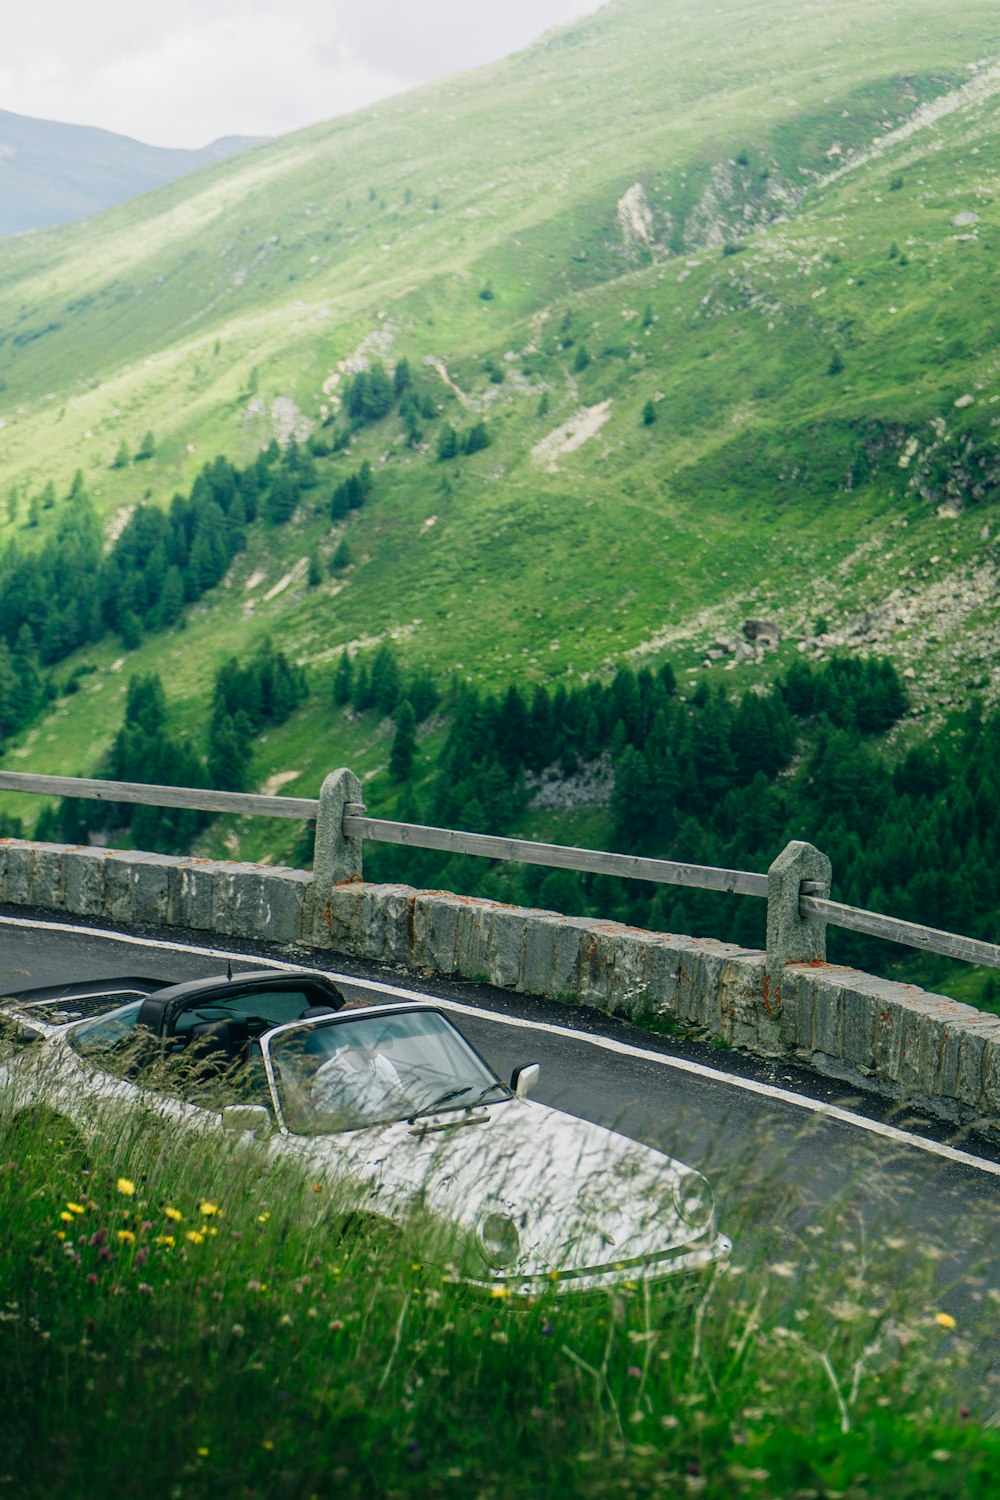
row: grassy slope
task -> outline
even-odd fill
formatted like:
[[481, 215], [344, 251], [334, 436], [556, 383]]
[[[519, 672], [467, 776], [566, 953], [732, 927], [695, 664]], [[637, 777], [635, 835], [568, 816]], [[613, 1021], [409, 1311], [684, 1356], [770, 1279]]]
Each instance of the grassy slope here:
[[[681, 4], [631, 0], [554, 34], [514, 59], [268, 145], [83, 224], [0, 244], [0, 415], [4, 420], [0, 496], [20, 485], [19, 518], [0, 529], [30, 545], [26, 496], [52, 477], [63, 490], [78, 465], [109, 518], [145, 493], [165, 503], [215, 451], [244, 462], [273, 433], [272, 402], [287, 397], [313, 422], [335, 405], [342, 361], [360, 350], [447, 366], [438, 390], [445, 419], [465, 427], [485, 412], [495, 441], [487, 451], [445, 466], [430, 452], [408, 451], [395, 418], [363, 434], [350, 455], [324, 466], [324, 488], [367, 455], [377, 468], [375, 497], [350, 523], [354, 565], [343, 580], [307, 592], [296, 577], [269, 602], [263, 596], [315, 545], [333, 548], [324, 515], [308, 507], [285, 529], [261, 535], [183, 632], [151, 639], [124, 660], [116, 641], [87, 652], [99, 671], [7, 756], [7, 765], [87, 771], [116, 725], [128, 672], [160, 669], [186, 727], [198, 728], [216, 662], [268, 632], [301, 659], [322, 664], [347, 644], [393, 634], [411, 659], [494, 683], [576, 675], [649, 650], [694, 670], [714, 629], [736, 630], [746, 614], [775, 614], [794, 632], [822, 613], [834, 622], [900, 588], [961, 594], [975, 565], [985, 569], [982, 606], [936, 632], [901, 631], [894, 648], [918, 666], [917, 701], [945, 713], [973, 680], [992, 687], [994, 557], [981, 510], [942, 522], [897, 462], [910, 433], [929, 452], [941, 418], [955, 447], [992, 441], [996, 316], [984, 300], [1000, 219], [992, 203], [998, 163], [992, 91], [969, 65], [996, 52], [995, 8], [971, 3], [957, 18], [929, 0], [800, 9], [782, 0], [720, 5], [710, 15]], [[334, 759], [371, 773], [384, 762], [388, 739], [313, 704], [260, 748], [260, 779], [282, 767], [302, 770], [288, 791], [313, 790]], [[585, 406], [611, 401], [602, 429], [552, 470], [530, 450]], [[625, 244], [616, 206], [640, 182], [652, 213], [652, 245]], [[135, 447], [148, 427], [158, 436], [155, 460], [121, 472], [107, 468], [122, 438]], [[911, 133], [896, 130], [920, 100], [952, 95], [961, 106]], [[882, 444], [887, 456], [866, 485], [848, 481], [852, 465]], [[501, 386], [487, 380], [487, 357], [509, 371]], [[972, 211], [980, 223], [956, 229], [955, 213]], [[782, 203], [786, 221], [757, 228]], [[592, 362], [573, 369], [581, 343]]]
[[[900, 1178], [881, 1141], [838, 1202], [818, 1206], [806, 1181], [787, 1188], [788, 1151], [809, 1149], [809, 1141], [748, 1137], [726, 1150], [699, 1138], [696, 1158], [710, 1170], [734, 1250], [732, 1272], [691, 1286], [622, 1284], [612, 1292], [539, 1297], [529, 1305], [472, 1294], [454, 1283], [466, 1246], [420, 1214], [396, 1237], [372, 1224], [344, 1232], [341, 1183], [308, 1179], [213, 1139], [209, 1146], [151, 1119], [109, 1124], [81, 1151], [58, 1124], [0, 1113], [0, 1431], [7, 1487], [24, 1500], [85, 1493], [170, 1494], [185, 1500], [325, 1495], [446, 1500], [701, 1494], [705, 1500], [792, 1495], [892, 1496], [894, 1500], [983, 1500], [994, 1492], [1000, 1447], [987, 1351], [998, 1308], [981, 1266], [986, 1205], [928, 1225], [917, 1241], [896, 1208]], [[705, 1133], [687, 1120], [671, 1122], [668, 1150]]]

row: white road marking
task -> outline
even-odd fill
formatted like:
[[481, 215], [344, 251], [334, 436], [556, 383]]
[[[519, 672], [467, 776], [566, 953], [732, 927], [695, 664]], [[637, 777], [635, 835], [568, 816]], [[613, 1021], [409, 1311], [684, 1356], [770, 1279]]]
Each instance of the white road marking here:
[[[732, 1074], [690, 1060], [673, 1057], [630, 1044], [549, 1023], [511, 1016], [376, 981], [363, 979], [333, 970], [250, 955], [253, 962], [265, 968], [322, 973], [336, 982], [423, 1003], [430, 1001], [452, 1012], [526, 1030], [531, 1030], [580, 1041], [615, 1054], [640, 1059], [789, 1105], [994, 1176], [1000, 1178], [1000, 1164], [940, 1142], [925, 1138], [823, 1101]], [[64, 923], [0, 916], [0, 924], [39, 931], [47, 930], [123, 943], [131, 946], [247, 962], [248, 955], [217, 948], [146, 938]]]

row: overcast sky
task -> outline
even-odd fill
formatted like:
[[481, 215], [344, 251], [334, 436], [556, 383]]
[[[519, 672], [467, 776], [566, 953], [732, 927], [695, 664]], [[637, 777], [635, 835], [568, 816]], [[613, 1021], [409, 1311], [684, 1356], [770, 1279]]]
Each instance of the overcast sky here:
[[498, 58], [527, 44], [545, 29], [597, 8], [599, 0], [29, 0], [16, 4], [4, 4], [0, 68], [0, 108], [24, 115], [101, 127], [157, 145], [196, 147], [228, 134], [275, 135], [340, 114], [419, 83]]

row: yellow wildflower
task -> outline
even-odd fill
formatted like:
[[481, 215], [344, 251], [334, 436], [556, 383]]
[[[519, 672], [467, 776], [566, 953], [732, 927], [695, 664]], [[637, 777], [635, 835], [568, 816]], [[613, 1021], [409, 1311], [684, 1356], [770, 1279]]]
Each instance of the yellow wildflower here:
[[186, 1233], [185, 1239], [194, 1244], [199, 1244], [203, 1243], [205, 1237], [203, 1233], [197, 1230], [191, 1230]]
[[506, 1298], [509, 1294], [507, 1288], [502, 1286], [494, 1286], [491, 1290], [490, 1294], [492, 1298], [497, 1299]]
[[952, 1315], [942, 1312], [935, 1313], [935, 1321], [942, 1329], [949, 1330], [954, 1330], [957, 1326], [956, 1320]]
[[134, 1181], [124, 1177], [117, 1178], [117, 1191], [122, 1194], [128, 1196], [133, 1196], [136, 1190]]
[[209, 1456], [210, 1450], [207, 1446], [199, 1446], [196, 1451], [198, 1457], [204, 1458]]
[[116, 1231], [116, 1236], [120, 1243], [134, 1243], [136, 1237], [133, 1231], [125, 1229]]
[[175, 1239], [173, 1235], [159, 1235], [154, 1238], [154, 1243], [158, 1246], [173, 1247], [175, 1243]]
[[215, 1215], [220, 1212], [216, 1203], [206, 1200], [199, 1203], [199, 1210], [202, 1215], [206, 1217]]
[[56, 1236], [57, 1240], [61, 1241], [65, 1241], [66, 1236], [64, 1231], [57, 1231]]
[[81, 1215], [85, 1213], [85, 1208], [83, 1205], [73, 1202], [67, 1202], [66, 1207], [73, 1215]]
[[181, 1222], [183, 1218], [181, 1211], [176, 1208], [168, 1205], [164, 1210], [165, 1217], [174, 1222]]
[[267, 1222], [269, 1218], [269, 1212], [262, 1212], [258, 1217], [258, 1222], [262, 1224]]
[[60, 1220], [65, 1223], [73, 1223], [73, 1214], [65, 1210], [60, 1213]]

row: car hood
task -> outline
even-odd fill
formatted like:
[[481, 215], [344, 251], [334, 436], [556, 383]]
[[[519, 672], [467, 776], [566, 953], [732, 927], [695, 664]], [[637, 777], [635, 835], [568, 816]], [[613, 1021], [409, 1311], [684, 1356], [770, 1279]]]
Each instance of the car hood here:
[[[694, 1228], [682, 1218], [674, 1203], [674, 1185], [691, 1177], [711, 1191], [700, 1176], [668, 1156], [594, 1124], [517, 1098], [472, 1111], [454, 1112], [355, 1134], [348, 1149], [368, 1185], [372, 1210], [400, 1219], [426, 1209], [435, 1219], [474, 1233], [487, 1214], [513, 1219], [521, 1239], [521, 1256], [501, 1274], [506, 1278], [579, 1275], [600, 1268], [622, 1268], [673, 1254], [687, 1246], [704, 1245], [711, 1224]], [[310, 1154], [344, 1161], [344, 1136], [321, 1143], [314, 1138]], [[482, 1261], [484, 1279], [495, 1275]]]

